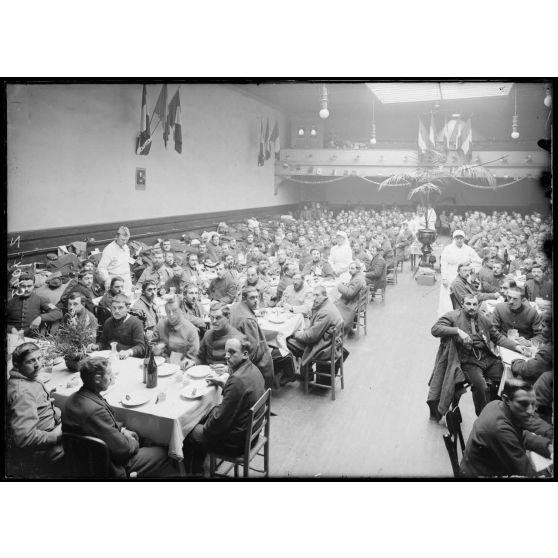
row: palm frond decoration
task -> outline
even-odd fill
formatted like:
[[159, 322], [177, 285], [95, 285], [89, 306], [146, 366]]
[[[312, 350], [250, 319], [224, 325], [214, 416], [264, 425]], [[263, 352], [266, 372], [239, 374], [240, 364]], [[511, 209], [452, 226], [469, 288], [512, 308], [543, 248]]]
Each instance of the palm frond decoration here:
[[459, 167], [454, 171], [453, 176], [463, 179], [469, 179], [475, 182], [479, 185], [484, 185], [492, 187], [497, 186], [497, 182], [493, 175], [487, 169], [480, 165], [464, 165]]
[[441, 194], [441, 188], [435, 184], [429, 182], [418, 185], [409, 192], [408, 199], [412, 199], [416, 195], [421, 195], [428, 199], [432, 194]]
[[406, 186], [414, 184], [416, 180], [416, 176], [411, 173], [403, 173], [399, 174], [395, 174], [382, 181], [379, 186], [379, 191], [386, 187], [396, 186], [397, 187], [402, 186]]

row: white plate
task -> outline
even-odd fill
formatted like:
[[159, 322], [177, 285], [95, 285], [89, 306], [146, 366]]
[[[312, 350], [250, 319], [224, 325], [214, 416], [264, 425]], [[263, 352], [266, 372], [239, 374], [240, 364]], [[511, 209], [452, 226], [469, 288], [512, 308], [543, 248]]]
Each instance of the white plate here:
[[173, 374], [179, 370], [179, 366], [175, 364], [165, 363], [158, 367], [157, 375], [160, 377], [164, 377], [169, 376]]
[[271, 323], [277, 324], [281, 324], [287, 321], [287, 320], [286, 316], [280, 313], [279, 315], [271, 314], [267, 316], [267, 320]]
[[[122, 396], [121, 402], [124, 406], [131, 407], [142, 405], [150, 401], [152, 397], [151, 393], [144, 391], [137, 391], [139, 392], [134, 392], [126, 394]], [[126, 395], [130, 397], [130, 399], [126, 399]]]
[[201, 379], [205, 378], [213, 372], [210, 367], [206, 365], [197, 365], [192, 367], [187, 370], [187, 374], [191, 377], [195, 379]]
[[[196, 399], [204, 396], [209, 391], [210, 387], [206, 385], [190, 385], [183, 389], [180, 394], [183, 398], [190, 399]], [[195, 394], [194, 392], [195, 389]]]

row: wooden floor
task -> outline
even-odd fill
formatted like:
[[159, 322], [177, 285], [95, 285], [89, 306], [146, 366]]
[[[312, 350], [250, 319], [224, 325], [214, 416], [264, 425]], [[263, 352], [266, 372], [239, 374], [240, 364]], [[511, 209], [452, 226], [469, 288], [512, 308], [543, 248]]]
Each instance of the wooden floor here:
[[[345, 365], [345, 391], [337, 390], [337, 398], [332, 402], [329, 390], [314, 389], [306, 397], [299, 383], [290, 384], [273, 395], [272, 409], [278, 414], [271, 419], [271, 476], [283, 477], [452, 477], [451, 465], [443, 442], [444, 425], [430, 422], [426, 403], [427, 383], [431, 373], [439, 341], [430, 335], [430, 328], [436, 320], [440, 280], [433, 286], [421, 286], [413, 280], [409, 262], [405, 262], [403, 274], [399, 273], [397, 285], [387, 287], [386, 302], [373, 302], [368, 309], [368, 334], [347, 341], [346, 346], [351, 353]], [[463, 430], [466, 438], [475, 419], [470, 393], [462, 397]]]

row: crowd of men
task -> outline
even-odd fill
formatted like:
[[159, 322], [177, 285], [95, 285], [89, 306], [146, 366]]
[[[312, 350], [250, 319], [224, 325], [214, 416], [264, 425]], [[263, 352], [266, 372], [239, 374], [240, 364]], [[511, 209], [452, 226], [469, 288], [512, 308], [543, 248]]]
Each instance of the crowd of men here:
[[[430, 408], [430, 418], [437, 422], [458, 399], [464, 381], [470, 383], [477, 420], [465, 451], [461, 472], [467, 476], [532, 476], [536, 473], [527, 458], [526, 449], [535, 449], [546, 457], [552, 455], [553, 433], [552, 280], [550, 220], [545, 220], [537, 213], [523, 216], [516, 212], [494, 212], [491, 216], [476, 210], [461, 216], [440, 214], [442, 228], [452, 236], [452, 243], [445, 247], [441, 255], [442, 284], [440, 294], [439, 318], [432, 328], [432, 334], [441, 340], [431, 380], [427, 402]], [[517, 353], [510, 366], [512, 376], [500, 390], [504, 368], [499, 352], [499, 346]], [[446, 304], [453, 306], [453, 310], [447, 310]]]
[[[296, 219], [290, 215], [259, 221], [253, 218], [234, 226], [220, 223], [216, 231], [184, 234], [181, 239], [163, 238], [151, 246], [132, 239], [128, 227], [119, 227], [115, 239], [100, 252], [82, 255], [67, 264], [48, 257], [46, 274], [12, 271], [7, 312], [8, 331], [29, 337], [55, 336], [58, 327], [78, 324], [93, 331], [95, 340], [87, 349], [109, 349], [114, 342], [121, 359], [144, 356], [147, 347], [165, 358], [179, 352], [183, 370], [200, 363], [212, 365], [216, 371], [230, 373], [223, 392], [231, 395], [221, 405], [237, 404], [238, 390], [248, 383], [260, 397], [266, 388], [277, 387], [312, 374], [311, 362], [328, 351], [332, 329], [342, 326], [346, 335], [352, 336], [359, 298], [368, 286], [372, 291], [385, 288], [386, 276], [396, 263], [409, 258], [417, 230], [425, 225], [425, 210], [420, 208], [416, 213], [395, 208], [376, 210], [358, 208], [335, 213], [317, 202], [304, 206]], [[466, 212], [462, 217], [441, 213], [435, 224], [458, 239], [461, 232], [484, 265], [475, 283], [467, 265], [460, 266], [452, 291], [464, 309], [455, 323], [438, 324], [435, 335], [463, 340], [463, 347], [472, 347], [466, 358], [457, 350], [464, 371], [474, 387], [475, 408], [479, 414], [493, 396], [486, 393], [486, 379], [496, 383], [501, 372], [478, 340], [486, 338], [506, 346], [508, 330], [515, 325], [524, 341], [540, 336], [540, 320], [517, 325], [517, 297], [524, 308], [525, 291], [528, 297], [551, 299], [552, 268], [543, 250], [549, 223], [536, 214], [523, 217], [519, 214]], [[141, 475], [166, 468], [159, 455], [148, 455], [147, 462], [132, 459], [141, 448], [129, 440], [135, 437], [116, 423], [100, 393], [111, 376], [110, 365], [96, 357], [87, 359], [80, 372], [87, 392], [75, 410], [70, 430], [98, 436], [110, 422], [110, 430], [130, 451], [116, 458], [114, 472], [123, 475], [133, 470]], [[191, 474], [199, 474], [205, 450], [230, 444], [230, 431], [237, 431], [246, 418], [245, 406], [223, 426], [221, 407], [184, 441]], [[256, 317], [262, 308], [277, 306], [306, 317], [306, 326], [288, 339], [289, 356], [269, 345]], [[45, 445], [26, 431], [12, 438], [15, 447], [41, 451], [60, 444], [60, 421], [49, 398], [51, 408]], [[15, 351], [10, 382], [40, 382], [33, 346], [23, 353]], [[495, 325], [481, 316], [480, 332], [467, 330], [470, 314], [483, 299], [504, 297], [494, 311]], [[13, 390], [10, 402], [13, 416], [28, 415], [36, 399]], [[80, 416], [92, 411], [86, 397], [103, 406], [103, 428], [87, 426]], [[520, 292], [507, 274], [515, 271], [525, 274], [529, 287]], [[336, 280], [336, 302], [331, 301], [323, 282]], [[519, 365], [513, 365], [514, 372], [535, 382], [535, 372], [519, 372]], [[433, 416], [440, 418], [436, 402], [429, 402]], [[233, 376], [250, 378], [229, 385]], [[510, 348], [523, 350], [521, 343], [509, 342]], [[37, 429], [39, 424], [26, 421], [27, 429]], [[537, 359], [552, 353], [540, 348]], [[35, 361], [25, 369], [30, 353]]]

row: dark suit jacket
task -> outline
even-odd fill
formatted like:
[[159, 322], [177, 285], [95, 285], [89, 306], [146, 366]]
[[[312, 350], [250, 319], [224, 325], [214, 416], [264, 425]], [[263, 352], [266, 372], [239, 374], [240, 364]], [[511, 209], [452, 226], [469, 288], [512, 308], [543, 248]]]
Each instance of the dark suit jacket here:
[[62, 431], [96, 437], [104, 441], [109, 448], [114, 476], [122, 477], [126, 476], [125, 464], [136, 454], [139, 448], [139, 444], [136, 440], [124, 435], [120, 432], [121, 424], [117, 422], [114, 414], [109, 404], [104, 398], [83, 386], [68, 398], [62, 414]]
[[210, 450], [234, 456], [241, 454], [244, 448], [245, 437], [249, 424], [249, 410], [265, 392], [264, 381], [262, 374], [250, 361], [246, 361], [235, 371], [229, 377], [223, 389], [221, 403], [212, 409], [204, 425], [204, 433], [209, 443]]
[[461, 466], [462, 473], [468, 477], [515, 476], [534, 476], [535, 472], [526, 453], [527, 449], [533, 450], [546, 457], [550, 456], [548, 447], [549, 439], [524, 431], [522, 426], [516, 423], [505, 402], [501, 401], [493, 401], [487, 404], [475, 422], [465, 450]]
[[265, 336], [258, 323], [255, 315], [244, 302], [239, 302], [231, 305], [230, 323], [233, 328], [235, 328], [248, 337], [252, 345], [253, 351], [250, 357], [253, 363], [257, 366], [264, 378], [266, 388], [273, 386], [274, 372], [273, 363], [270, 350], [266, 340]]
[[339, 311], [335, 305], [326, 299], [321, 305], [312, 309], [309, 327], [303, 331], [297, 341], [304, 346], [304, 352], [302, 356], [302, 365], [305, 365], [313, 359], [324, 359], [328, 357], [331, 346], [331, 332], [342, 323], [343, 319]]

